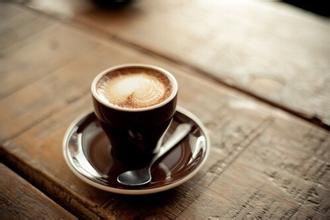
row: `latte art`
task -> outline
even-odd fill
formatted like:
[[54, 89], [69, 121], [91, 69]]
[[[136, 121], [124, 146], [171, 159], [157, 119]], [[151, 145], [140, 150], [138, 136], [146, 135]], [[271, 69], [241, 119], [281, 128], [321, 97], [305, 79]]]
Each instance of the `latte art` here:
[[163, 75], [157, 72], [144, 71], [142, 69], [128, 72], [119, 71], [103, 78], [99, 83], [98, 88], [98, 93], [108, 102], [115, 105], [126, 108], [142, 108], [152, 106], [162, 102], [169, 96], [171, 92], [171, 88], [169, 80]]

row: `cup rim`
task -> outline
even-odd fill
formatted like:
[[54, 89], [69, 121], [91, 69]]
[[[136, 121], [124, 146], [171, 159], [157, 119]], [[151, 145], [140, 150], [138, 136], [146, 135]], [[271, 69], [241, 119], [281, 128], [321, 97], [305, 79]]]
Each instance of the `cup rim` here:
[[[99, 73], [93, 80], [91, 86], [91, 92], [93, 97], [99, 102], [107, 107], [117, 110], [121, 111], [130, 112], [138, 112], [152, 110], [163, 106], [173, 100], [177, 94], [178, 90], [178, 84], [176, 78], [168, 71], [160, 67], [152, 65], [146, 64], [132, 63], [127, 64], [117, 65], [106, 69]], [[168, 97], [163, 101], [155, 105], [149, 106], [150, 107], [136, 108], [136, 109], [121, 107], [113, 104], [109, 102], [105, 102], [99, 95], [97, 92], [96, 86], [100, 79], [105, 75], [113, 71], [124, 68], [130, 68], [132, 67], [140, 67], [155, 70], [162, 73], [163, 74], [168, 78], [172, 86], [172, 92], [170, 96]]]

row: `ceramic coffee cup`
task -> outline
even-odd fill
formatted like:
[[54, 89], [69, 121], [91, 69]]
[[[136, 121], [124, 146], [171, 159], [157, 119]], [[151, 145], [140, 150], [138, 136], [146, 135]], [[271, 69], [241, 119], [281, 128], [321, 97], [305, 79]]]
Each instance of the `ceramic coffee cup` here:
[[[176, 110], [178, 87], [177, 81], [171, 73], [161, 68], [152, 65], [134, 64], [129, 64], [112, 67], [98, 74], [94, 79], [92, 83], [91, 88], [95, 113], [104, 131], [107, 135], [111, 144], [111, 154], [119, 160], [134, 167], [143, 166], [148, 163], [159, 148], [159, 141], [162, 136], [168, 127]], [[167, 83], [170, 87], [170, 91], [167, 97], [158, 103], [147, 106], [136, 108], [130, 108], [117, 105], [105, 100], [105, 98], [99, 93], [100, 83], [106, 76], [110, 78], [114, 75], [122, 72], [127, 73], [131, 70], [136, 72], [141, 71], [154, 72], [160, 74], [168, 79]]]

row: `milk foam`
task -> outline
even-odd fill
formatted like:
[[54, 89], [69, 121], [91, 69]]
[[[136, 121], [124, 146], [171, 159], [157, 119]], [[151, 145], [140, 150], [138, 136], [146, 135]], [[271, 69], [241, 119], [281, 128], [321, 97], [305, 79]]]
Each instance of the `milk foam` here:
[[98, 88], [99, 94], [103, 96], [109, 102], [113, 104], [121, 107], [134, 108], [141, 108], [151, 106], [159, 103], [166, 99], [169, 95], [171, 89], [169, 80], [164, 76], [159, 73], [158, 74], [140, 71], [139, 72], [129, 73], [124, 73], [113, 74], [110, 76], [105, 76], [103, 80], [100, 81]]

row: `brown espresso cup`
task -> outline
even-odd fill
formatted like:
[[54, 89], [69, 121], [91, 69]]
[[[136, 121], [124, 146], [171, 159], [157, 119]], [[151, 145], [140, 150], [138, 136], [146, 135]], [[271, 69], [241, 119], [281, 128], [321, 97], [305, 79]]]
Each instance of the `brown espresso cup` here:
[[[113, 67], [105, 70], [96, 76], [92, 83], [91, 88], [95, 113], [99, 121], [111, 144], [111, 153], [113, 158], [123, 163], [128, 167], [141, 167], [147, 165], [159, 149], [159, 141], [172, 121], [173, 116], [176, 110], [178, 87], [177, 81], [172, 74], [165, 70], [156, 66], [139, 64], [128, 64]], [[110, 78], [112, 74], [118, 74], [118, 72], [128, 72], [131, 70], [138, 71], [148, 71], [157, 72], [157, 74], [161, 74], [167, 78], [170, 88], [170, 94], [163, 100], [158, 103], [146, 107], [138, 108], [129, 108], [116, 105], [106, 101], [98, 91], [100, 80], [106, 76]]]

